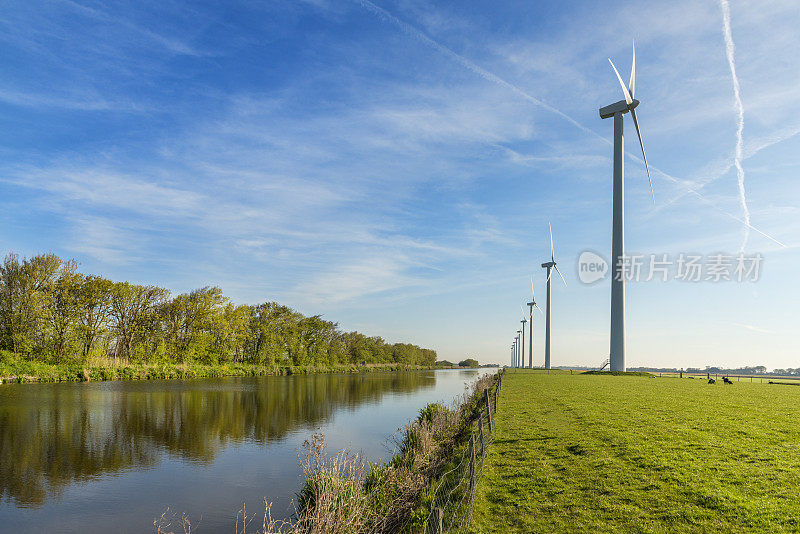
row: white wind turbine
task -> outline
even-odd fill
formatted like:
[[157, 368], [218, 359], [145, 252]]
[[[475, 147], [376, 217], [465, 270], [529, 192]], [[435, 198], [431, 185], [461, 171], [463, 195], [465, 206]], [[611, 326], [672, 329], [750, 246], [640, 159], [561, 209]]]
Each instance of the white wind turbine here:
[[534, 288], [533, 277], [531, 277], [531, 285], [532, 297], [531, 301], [527, 303], [529, 310], [529, 368], [532, 368], [532, 353], [533, 331], [533, 307], [535, 307], [542, 313], [543, 313], [541, 309], [535, 301], [535, 295]]
[[633, 98], [635, 82], [635, 45], [629, 84], [627, 88], [610, 57], [609, 61], [622, 87], [624, 99], [598, 110], [602, 119], [614, 117], [613, 175], [612, 263], [611, 296], [610, 368], [611, 371], [625, 371], [625, 320], [624, 253], [624, 157], [623, 134], [623, 114], [630, 112], [642, 151], [653, 200], [655, 202], [652, 184], [641, 135], [635, 111], [640, 102]]
[[521, 332], [521, 358], [520, 367], [523, 368], [525, 367], [525, 353], [524, 355], [525, 349], [525, 326], [527, 322], [524, 312], [524, 308], [522, 308], [522, 319], [520, 322], [522, 323]]
[[551, 261], [544, 263], [540, 266], [547, 269], [546, 288], [547, 286], [546, 303], [546, 326], [545, 349], [545, 369], [551, 369], [550, 348], [550, 322], [551, 282], [551, 269], [555, 268], [556, 272], [560, 275], [566, 287], [566, 282], [562, 274], [558, 268], [554, 256], [554, 249], [551, 224], [548, 223], [550, 235], [551, 255]]

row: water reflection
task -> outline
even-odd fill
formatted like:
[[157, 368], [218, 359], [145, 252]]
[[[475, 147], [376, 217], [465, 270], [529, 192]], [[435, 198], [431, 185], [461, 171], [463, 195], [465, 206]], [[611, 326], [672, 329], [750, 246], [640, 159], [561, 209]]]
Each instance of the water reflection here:
[[409, 372], [354, 375], [323, 375], [134, 383], [10, 385], [0, 387], [0, 498], [19, 507], [39, 507], [73, 483], [127, 470], [153, 467], [166, 455], [203, 464], [211, 463], [220, 452], [231, 444], [243, 442], [266, 443], [283, 438], [294, 429], [320, 425], [329, 419], [335, 411], [379, 401], [386, 392], [407, 393], [436, 385], [435, 373]]

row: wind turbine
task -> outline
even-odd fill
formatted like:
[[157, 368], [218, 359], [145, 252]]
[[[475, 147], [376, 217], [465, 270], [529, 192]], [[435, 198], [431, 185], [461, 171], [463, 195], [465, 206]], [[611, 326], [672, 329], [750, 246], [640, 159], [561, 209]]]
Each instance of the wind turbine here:
[[516, 338], [512, 345], [512, 351], [513, 349], [512, 356], [512, 360], [513, 362], [512, 367], [516, 367], [517, 365], [517, 343]]
[[546, 327], [545, 350], [545, 369], [551, 369], [550, 346], [550, 327], [551, 278], [551, 269], [555, 269], [561, 277], [566, 287], [566, 282], [562, 274], [558, 268], [554, 256], [554, 249], [551, 224], [548, 223], [550, 233], [551, 255], [551, 261], [541, 264], [541, 267], [547, 269], [547, 275], [546, 284], [547, 288], [546, 303]]
[[521, 332], [522, 337], [521, 346], [521, 363], [520, 367], [525, 368], [524, 362], [525, 358], [524, 359], [525, 337], [525, 325], [527, 321], [524, 314], [524, 307], [523, 309], [522, 320], [520, 321], [522, 325]]
[[530, 320], [529, 329], [529, 368], [532, 368], [532, 352], [533, 330], [533, 313], [532, 311], [534, 306], [542, 313], [543, 313], [539, 306], [535, 303], [535, 295], [534, 290], [533, 277], [531, 277], [531, 283], [532, 297], [531, 302], [526, 303], [529, 307], [529, 322]]
[[613, 174], [612, 258], [610, 347], [610, 371], [626, 371], [625, 354], [625, 310], [624, 259], [624, 161], [623, 114], [630, 112], [641, 148], [650, 186], [653, 202], [655, 202], [653, 189], [635, 109], [641, 103], [633, 98], [635, 82], [635, 44], [634, 46], [630, 80], [627, 88], [610, 57], [609, 61], [622, 87], [624, 99], [600, 109], [599, 111], [601, 119], [614, 117]]
[[520, 330], [517, 330], [516, 342], [517, 346], [517, 367], [520, 367]]

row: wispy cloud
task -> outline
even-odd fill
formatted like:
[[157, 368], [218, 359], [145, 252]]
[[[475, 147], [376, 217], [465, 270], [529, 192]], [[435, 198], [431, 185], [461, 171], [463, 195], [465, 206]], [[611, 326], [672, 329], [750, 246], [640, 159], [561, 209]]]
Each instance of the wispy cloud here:
[[[366, 324], [409, 340], [438, 339], [445, 357], [479, 346], [490, 347], [518, 317], [520, 302], [530, 291], [528, 277], [549, 254], [546, 222], [552, 217], [564, 263], [583, 246], [603, 250], [610, 235], [610, 127], [596, 112], [620, 91], [605, 59], [628, 49], [631, 37], [637, 37], [642, 125], [656, 183], [657, 210], [644, 203], [648, 183], [633, 149], [629, 153], [628, 242], [649, 250], [675, 244], [722, 251], [746, 226], [732, 183], [717, 179], [736, 168], [728, 154], [731, 73], [721, 61], [717, 3], [622, 3], [616, 28], [595, 24], [606, 8], [588, 4], [554, 14], [525, 3], [447, 7], [426, 2], [311, 0], [291, 3], [205, 5], [131, 4], [110, 10], [102, 4], [65, 2], [11, 8], [0, 23], [0, 47], [8, 75], [0, 93], [8, 127], [0, 147], [3, 237], [12, 249], [34, 245], [77, 257], [96, 273], [166, 285], [176, 291], [217, 283], [237, 302], [277, 301], [350, 324]], [[797, 60], [784, 45], [793, 39], [798, 15], [791, 1], [760, 8], [737, 4], [736, 72], [748, 101], [747, 138], [741, 141], [740, 163], [747, 161], [748, 206], [763, 232], [777, 243], [789, 241], [799, 227], [791, 154], [800, 130], [800, 105], [795, 104]], [[556, 296], [556, 326], [571, 340], [564, 358], [579, 361], [583, 354], [602, 354], [607, 295], [571, 284]], [[717, 300], [691, 294], [685, 300], [708, 316], [719, 313]], [[777, 277], [797, 253], [782, 246], [778, 261], [770, 258], [769, 276]], [[757, 66], [771, 82], [749, 89]], [[770, 299], [770, 280], [765, 276], [759, 298]], [[636, 28], [637, 35], [620, 36], [617, 28]], [[569, 336], [578, 331], [599, 333], [595, 336]], [[649, 301], [636, 307], [647, 316]]]
[[503, 79], [433, 39], [413, 26], [401, 20], [386, 10], [367, 0], [354, 0], [383, 19], [393, 24], [412, 37], [433, 48], [475, 74], [488, 81], [510, 90], [527, 101], [557, 115], [585, 133], [605, 139], [591, 129], [586, 127], [565, 113], [513, 84]]

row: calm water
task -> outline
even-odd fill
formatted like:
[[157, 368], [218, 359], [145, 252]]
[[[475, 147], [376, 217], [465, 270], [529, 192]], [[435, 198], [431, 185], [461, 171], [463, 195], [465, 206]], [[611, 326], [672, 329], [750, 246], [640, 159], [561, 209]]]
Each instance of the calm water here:
[[288, 516], [291, 512], [290, 500], [302, 483], [298, 457], [304, 440], [320, 429], [331, 451], [347, 447], [363, 453], [370, 460], [392, 457], [388, 439], [427, 402], [452, 399], [463, 391], [465, 383], [475, 380], [478, 371], [438, 371], [164, 381], [13, 385], [0, 386], [0, 532], [152, 532], [154, 518], [167, 509], [187, 512], [194, 522], [200, 519], [199, 532], [232, 532], [236, 512], [245, 502], [249, 511], [263, 510], [263, 498], [274, 502], [273, 516]]

